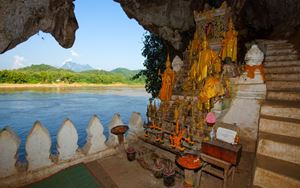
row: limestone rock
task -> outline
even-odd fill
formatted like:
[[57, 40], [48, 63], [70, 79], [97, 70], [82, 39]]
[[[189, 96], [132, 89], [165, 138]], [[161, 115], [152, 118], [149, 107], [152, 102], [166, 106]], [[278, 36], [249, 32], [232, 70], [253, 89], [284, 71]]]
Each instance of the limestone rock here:
[[144, 28], [158, 35], [164, 39], [168, 41], [177, 49], [183, 48], [183, 42], [182, 38], [184, 37], [182, 33], [187, 31], [195, 27], [193, 16], [193, 9], [198, 7], [194, 5], [202, 4], [202, 1], [188, 0], [183, 1], [179, 0], [167, 0], [157, 1], [135, 0], [119, 0], [119, 2], [129, 18], [133, 18], [137, 20]]
[[18, 136], [11, 130], [9, 128], [5, 128], [1, 130], [0, 131], [0, 178], [8, 176], [13, 174], [17, 172], [15, 165], [18, 157], [17, 152], [20, 144], [20, 140]]
[[30, 37], [40, 31], [44, 32], [49, 33], [55, 38], [62, 47], [68, 48], [72, 46], [74, 42], [75, 38], [75, 32], [78, 27], [77, 21], [74, 14], [74, 7], [73, 0], [30, 0], [22, 1], [14, 0], [10, 1], [6, 0], [2, 0], [0, 4], [0, 54], [14, 47], [18, 44], [25, 41]]
[[[129, 18], [134, 18], [146, 29], [170, 42], [175, 49], [185, 50], [189, 40], [193, 37], [191, 33], [195, 29], [193, 14], [194, 10], [200, 11], [204, 9], [204, 3], [207, 2], [214, 7], [219, 7], [224, 0], [209, 1], [199, 0], [162, 0], [158, 1], [136, 0], [114, 0], [119, 2]], [[228, 5], [232, 8], [236, 28], [242, 32], [239, 32], [239, 37], [246, 38], [256, 38], [257, 36], [261, 37], [261, 34], [267, 35], [271, 35], [278, 38], [287, 38], [290, 36], [295, 35], [299, 36], [299, 30], [297, 33], [297, 28], [299, 28], [300, 15], [298, 10], [300, 5], [300, 1], [296, 0], [263, 0], [258, 2], [250, 0], [243, 0], [239, 1], [227, 1]], [[295, 40], [296, 43], [300, 44], [300, 41]]]
[[57, 137], [57, 149], [59, 153], [59, 160], [66, 160], [70, 159], [75, 155], [78, 148], [78, 143], [77, 145], [78, 140], [78, 136], [77, 131], [75, 127], [72, 122], [68, 119], [66, 119], [61, 126], [58, 132]]
[[51, 140], [48, 130], [38, 121], [37, 121], [32, 128], [27, 138], [26, 143], [26, 158], [28, 162], [28, 170], [33, 170], [48, 166], [52, 164], [52, 163], [49, 157], [50, 156]]
[[103, 133], [104, 128], [99, 119], [95, 114], [91, 119], [88, 125], [87, 130], [87, 142], [84, 147], [83, 150], [86, 154], [90, 154], [98, 152], [103, 150], [107, 148], [107, 147], [105, 144], [106, 138], [104, 134]]
[[[71, 47], [75, 38], [75, 32], [78, 26], [74, 13], [74, 7], [73, 0], [28, 0], [24, 1], [10, 0], [2, 0], [0, 4], [0, 54], [14, 47], [18, 44], [25, 41], [30, 37], [40, 31], [51, 33], [63, 48]], [[195, 29], [193, 14], [193, 10], [200, 11], [204, 9], [204, 3], [207, 2], [213, 7], [218, 8], [224, 0], [207, 1], [203, 0], [162, 0], [158, 1], [136, 0], [113, 0], [119, 2], [128, 17], [136, 19], [144, 28], [170, 42], [175, 49], [184, 51], [192, 37]], [[263, 0], [259, 1], [245, 0], [239, 1], [227, 1], [228, 5], [232, 8], [236, 29], [239, 30], [239, 37], [245, 39], [250, 39], [269, 36], [277, 38], [291, 39], [300, 47], [299, 26], [300, 14], [298, 10], [300, 6], [300, 0]], [[98, 18], [102, 20], [107, 18]]]

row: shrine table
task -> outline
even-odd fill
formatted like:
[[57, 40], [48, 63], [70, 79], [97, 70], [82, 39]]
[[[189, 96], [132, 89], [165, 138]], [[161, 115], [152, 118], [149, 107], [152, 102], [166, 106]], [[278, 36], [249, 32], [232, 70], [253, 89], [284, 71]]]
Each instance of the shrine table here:
[[[201, 159], [204, 161], [200, 174], [200, 180], [203, 172], [207, 172], [222, 179], [223, 179], [223, 188], [226, 188], [227, 184], [228, 177], [231, 175], [232, 177], [232, 182], [233, 182], [235, 171], [235, 169], [236, 167], [230, 163], [216, 158], [202, 153], [201, 155]], [[214, 167], [217, 167], [223, 170], [220, 170]]]
[[[200, 153], [201, 158], [204, 162], [203, 166], [201, 170], [200, 176], [201, 178], [202, 172], [207, 172], [213, 175], [223, 179], [223, 188], [226, 188], [228, 176], [232, 175], [232, 180], [233, 182], [236, 167], [239, 163], [241, 155], [242, 149], [242, 145], [238, 144], [233, 145], [225, 142], [216, 140], [211, 140], [213, 141], [204, 141], [202, 142], [201, 155]], [[214, 167], [219, 167], [217, 168]]]

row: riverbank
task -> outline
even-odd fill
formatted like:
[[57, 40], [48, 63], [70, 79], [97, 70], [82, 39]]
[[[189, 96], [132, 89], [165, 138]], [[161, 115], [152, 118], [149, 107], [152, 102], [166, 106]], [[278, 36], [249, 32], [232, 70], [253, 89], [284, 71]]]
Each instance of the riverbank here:
[[121, 87], [140, 88], [144, 88], [145, 85], [143, 84], [126, 84], [122, 83], [106, 84], [96, 84], [78, 83], [67, 84], [65, 83], [56, 83], [52, 84], [0, 84], [0, 89], [20, 88], [71, 88], [90, 87]]

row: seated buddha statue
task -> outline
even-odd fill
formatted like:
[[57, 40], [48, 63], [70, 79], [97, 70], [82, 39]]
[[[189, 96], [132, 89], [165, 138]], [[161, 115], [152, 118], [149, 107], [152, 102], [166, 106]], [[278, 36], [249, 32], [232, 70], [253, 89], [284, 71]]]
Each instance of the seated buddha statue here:
[[170, 100], [170, 99], [172, 95], [172, 91], [175, 79], [175, 74], [172, 69], [171, 66], [170, 60], [168, 55], [166, 63], [166, 68], [164, 72], [161, 77], [162, 77], [162, 85], [160, 90], [159, 97], [162, 101], [166, 101]]
[[219, 59], [217, 55], [214, 51], [210, 49], [208, 45], [208, 40], [207, 42], [206, 38], [205, 36], [202, 42], [202, 49], [199, 53], [198, 61], [193, 64], [189, 72], [189, 77], [191, 81], [199, 82], [205, 79], [208, 75], [209, 67], [213, 66], [213, 71], [214, 73], [218, 73], [221, 72], [221, 64]]
[[210, 77], [206, 79], [205, 83], [203, 88], [199, 94], [199, 98], [202, 103], [206, 103], [208, 101], [212, 98], [219, 96], [221, 96], [225, 94], [224, 92], [224, 88], [221, 82], [220, 78], [219, 78], [216, 76], [210, 76]]
[[237, 61], [237, 37], [238, 33], [239, 32], [235, 31], [233, 21], [232, 23], [232, 19], [230, 19], [228, 25], [228, 31], [225, 33], [222, 45], [222, 48], [220, 56], [222, 57], [222, 61], [223, 60], [227, 57], [231, 58], [232, 63]]

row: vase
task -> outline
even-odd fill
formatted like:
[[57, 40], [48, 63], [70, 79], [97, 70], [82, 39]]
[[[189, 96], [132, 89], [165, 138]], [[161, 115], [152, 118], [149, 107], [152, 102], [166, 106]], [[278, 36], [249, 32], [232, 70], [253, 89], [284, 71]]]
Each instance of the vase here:
[[134, 161], [136, 156], [136, 151], [132, 148], [128, 148], [126, 151], [128, 161]]
[[167, 187], [171, 187], [175, 185], [175, 171], [174, 171], [170, 173], [165, 174], [167, 173], [164, 173], [163, 176], [163, 181], [165, 186]]

